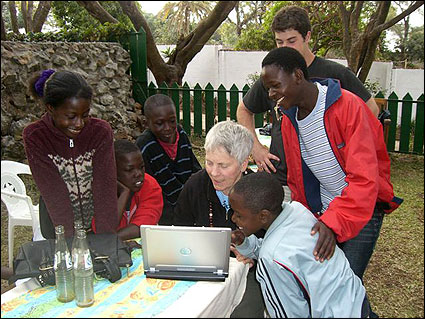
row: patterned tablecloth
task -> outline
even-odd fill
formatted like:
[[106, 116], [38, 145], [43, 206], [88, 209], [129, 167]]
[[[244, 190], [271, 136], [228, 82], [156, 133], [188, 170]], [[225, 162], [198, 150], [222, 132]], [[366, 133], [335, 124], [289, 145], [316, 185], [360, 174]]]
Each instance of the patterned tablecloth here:
[[86, 318], [91, 317], [154, 317], [165, 310], [183, 295], [192, 286], [197, 283], [192, 281], [182, 281], [149, 279], [144, 276], [141, 249], [132, 252], [133, 265], [130, 269], [130, 277], [127, 277], [127, 269], [122, 269], [122, 279], [112, 284], [107, 279], [96, 280], [94, 285], [95, 301], [93, 306], [86, 308], [77, 308], [75, 300], [67, 303], [57, 302], [55, 286], [41, 287], [27, 292], [1, 305], [1, 318], [17, 318], [30, 317], [37, 318], [78, 317]]

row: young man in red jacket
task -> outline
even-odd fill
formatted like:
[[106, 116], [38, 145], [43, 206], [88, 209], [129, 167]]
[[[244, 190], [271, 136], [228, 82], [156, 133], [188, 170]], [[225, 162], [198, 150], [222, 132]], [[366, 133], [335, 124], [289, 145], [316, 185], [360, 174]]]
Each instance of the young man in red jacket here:
[[382, 219], [372, 227], [365, 228], [374, 213], [382, 215], [395, 209], [401, 204], [402, 199], [395, 197], [390, 179], [390, 162], [383, 136], [382, 125], [360, 98], [348, 91], [341, 89], [339, 81], [329, 78], [318, 81], [309, 81], [305, 59], [296, 49], [286, 47], [272, 50], [264, 59], [262, 65], [262, 77], [270, 98], [276, 101], [282, 116], [281, 130], [285, 149], [290, 151], [286, 152], [286, 161], [288, 168], [288, 184], [292, 192], [292, 199], [301, 203], [318, 217], [318, 221], [312, 229], [312, 235], [319, 231], [319, 238], [314, 251], [317, 260], [323, 261], [332, 257], [337, 242], [344, 252], [354, 272], [361, 278], [366, 268], [379, 235]]

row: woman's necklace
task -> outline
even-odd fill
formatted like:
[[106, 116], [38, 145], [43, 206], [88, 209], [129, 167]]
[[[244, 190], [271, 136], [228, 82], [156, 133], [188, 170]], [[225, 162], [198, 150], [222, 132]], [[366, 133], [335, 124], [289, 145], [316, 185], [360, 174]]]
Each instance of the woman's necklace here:
[[210, 200], [209, 202], [209, 225], [210, 227], [214, 227], [213, 224], [213, 213], [212, 204]]

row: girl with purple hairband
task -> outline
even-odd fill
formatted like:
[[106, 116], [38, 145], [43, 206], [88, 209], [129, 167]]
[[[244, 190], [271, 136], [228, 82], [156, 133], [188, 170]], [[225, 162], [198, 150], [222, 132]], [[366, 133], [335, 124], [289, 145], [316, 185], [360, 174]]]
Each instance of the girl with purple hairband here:
[[36, 74], [29, 82], [30, 92], [36, 99], [41, 99], [46, 108], [46, 112], [41, 119], [28, 125], [23, 132], [24, 147], [34, 180], [40, 192], [40, 205], [39, 209], [41, 232], [45, 238], [55, 238], [54, 226], [64, 225], [66, 238], [72, 236], [74, 231], [74, 221], [78, 220], [82, 222], [84, 229], [95, 233], [116, 232], [118, 224], [117, 213], [117, 196], [116, 169], [113, 142], [113, 132], [111, 127], [106, 121], [89, 116], [93, 92], [92, 89], [80, 74], [69, 71], [57, 71], [49, 69]]

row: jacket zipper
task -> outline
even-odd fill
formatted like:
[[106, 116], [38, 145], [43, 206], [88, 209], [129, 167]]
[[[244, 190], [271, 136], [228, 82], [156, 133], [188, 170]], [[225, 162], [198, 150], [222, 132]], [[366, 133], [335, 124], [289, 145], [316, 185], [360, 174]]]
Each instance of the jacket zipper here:
[[[74, 153], [73, 151], [72, 154], [72, 160], [74, 172], [74, 174], [76, 181], [77, 185], [78, 195], [80, 210], [81, 219], [83, 223], [83, 227], [84, 225], [84, 219], [82, 206], [81, 199], [81, 194], [79, 185], [79, 181], [75, 164]], [[74, 148], [74, 142], [72, 138], [71, 140], [70, 138], [69, 143], [70, 148]], [[74, 218], [75, 220], [75, 215]]]

